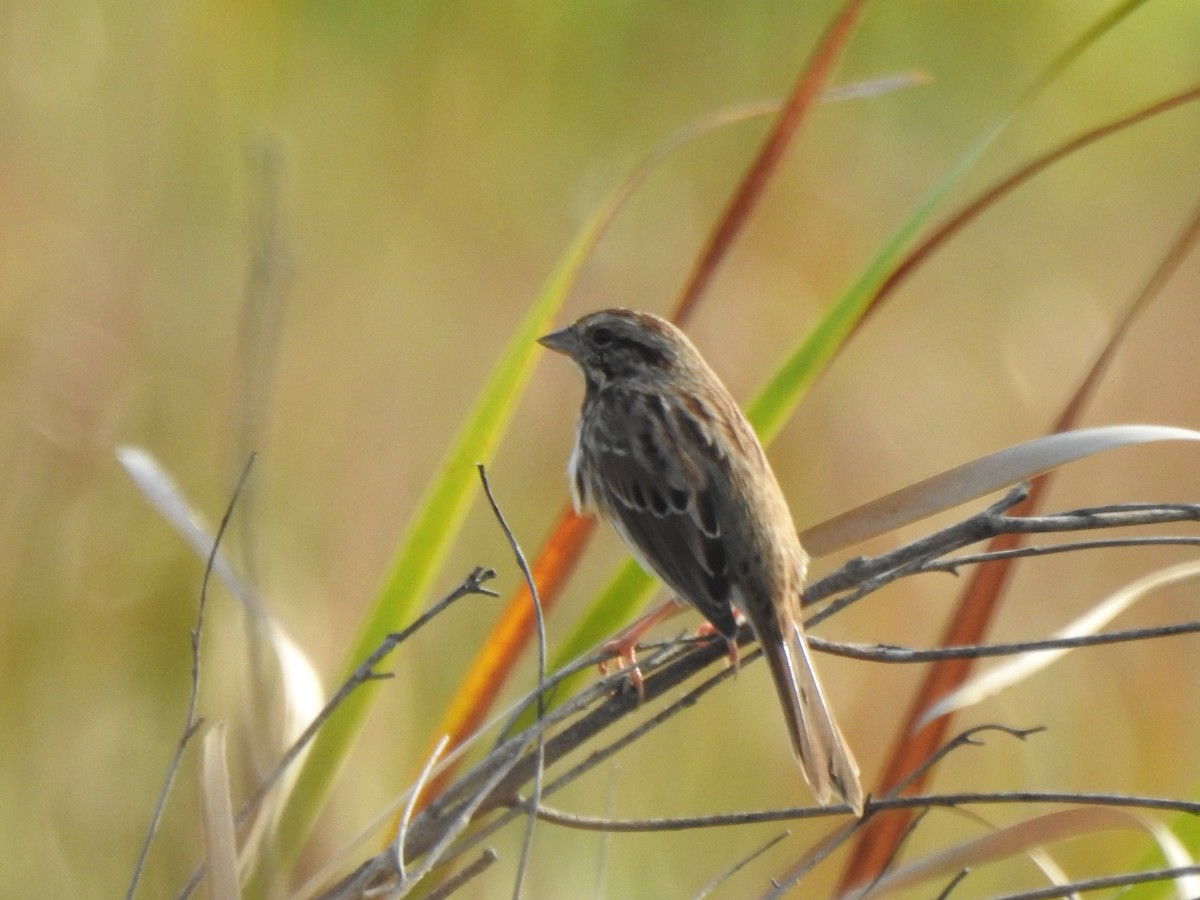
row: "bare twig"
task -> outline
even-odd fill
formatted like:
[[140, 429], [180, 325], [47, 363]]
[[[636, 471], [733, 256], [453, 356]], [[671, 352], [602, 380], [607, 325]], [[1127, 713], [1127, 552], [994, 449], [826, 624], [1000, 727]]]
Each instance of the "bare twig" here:
[[[975, 804], [991, 805], [1045, 803], [1161, 810], [1200, 816], [1200, 802], [1174, 798], [1094, 792], [1009, 791], [1005, 792], [969, 792], [935, 793], [869, 800], [869, 809], [876, 813], [897, 809], [951, 808]], [[536, 814], [545, 822], [575, 830], [618, 833], [647, 833], [688, 831], [722, 827], [815, 819], [843, 815], [846, 811], [828, 807], [803, 806], [698, 816], [633, 819], [617, 819], [585, 816], [545, 807], [539, 809]]]
[[1012, 655], [1034, 651], [1081, 648], [1200, 633], [1200, 620], [1168, 625], [1069, 637], [1040, 639], [1007, 643], [953, 646], [918, 650], [890, 645], [856, 645], [834, 642], [808, 635], [810, 644], [816, 650], [838, 656], [875, 662], [898, 663], [920, 663], [953, 658], [979, 658]]
[[1087, 879], [1040, 889], [999, 896], [994, 900], [1045, 900], [1067, 896], [1073, 893], [1144, 884], [1200, 874], [1200, 865], [1193, 865], [1171, 868], [1167, 868]]
[[[234, 823], [242, 827], [285, 772], [296, 760], [336, 709], [356, 688], [369, 681], [390, 676], [376, 672], [376, 667], [397, 646], [408, 639], [456, 601], [468, 595], [498, 596], [494, 591], [482, 585], [496, 576], [493, 570], [477, 566], [461, 583], [403, 630], [387, 635], [376, 650], [354, 671], [284, 754], [273, 770], [264, 778], [239, 809]], [[199, 866], [193, 873], [177, 896], [178, 900], [188, 898], [203, 877], [203, 866]]]
[[937, 896], [937, 900], [947, 900], [960, 883], [968, 876], [969, 870], [964, 869], [955, 874], [943, 889]]
[[475, 861], [445, 880], [443, 883], [425, 895], [425, 900], [444, 900], [488, 868], [497, 861], [498, 857], [494, 850], [487, 847]]
[[[497, 521], [508, 541], [525, 580], [533, 603], [538, 647], [538, 679], [536, 701], [537, 723], [543, 722], [546, 710], [545, 693], [547, 654], [544, 619], [536, 584], [520, 545], [505, 519], [492, 492], [484, 465], [478, 463], [478, 469], [484, 491]], [[531, 814], [527, 819], [526, 833], [514, 882], [513, 900], [519, 900], [531, 846], [536, 816]], [[535, 757], [536, 761], [533, 780], [532, 808], [536, 809], [540, 802], [544, 769], [544, 733], [539, 729], [536, 734]]]
[[1078, 541], [1049, 545], [1024, 546], [1014, 549], [960, 555], [952, 558], [927, 562], [918, 570], [925, 573], [940, 572], [958, 574], [958, 568], [969, 565], [979, 565], [997, 560], [1038, 557], [1082, 550], [1111, 549], [1126, 547], [1169, 546], [1200, 546], [1200, 537], [1166, 536], [1154, 536], [1138, 538], [1115, 538], [1090, 541]]
[[184, 728], [171, 760], [127, 888], [126, 900], [132, 900], [141, 877], [149, 850], [165, 809], [166, 802], [188, 743], [204, 721], [196, 718], [200, 677], [200, 649], [209, 585], [218, 550], [255, 460], [255, 454], [250, 454], [237, 481], [223, 515], [206, 562], [199, 595], [195, 625], [191, 631], [191, 681]]
[[695, 896], [696, 900], [703, 900], [720, 887], [734, 875], [775, 846], [791, 834], [787, 831], [783, 831], [749, 854], [721, 873], [712, 881], [701, 889]]
[[932, 561], [965, 547], [1004, 534], [1052, 533], [1192, 521], [1200, 521], [1200, 504], [1131, 504], [1081, 509], [1043, 516], [1006, 516], [1003, 512], [1025, 499], [1028, 488], [1022, 484], [992, 506], [960, 522], [878, 557], [852, 559], [831, 574], [806, 586], [803, 604], [810, 605], [843, 591], [849, 592], [809, 619], [805, 624], [811, 627], [865, 596], [902, 577], [922, 571]]
[[1046, 730], [1042, 727], [1019, 729], [1000, 724], [984, 724], [964, 730], [947, 742], [902, 780], [896, 784], [886, 799], [893, 799], [898, 796], [908, 787], [919, 780], [940, 761], [956, 749], [966, 746], [981, 746], [982, 742], [977, 739], [978, 735], [996, 731], [1023, 741], [1032, 735]]
[[488, 781], [483, 784], [470, 801], [457, 810], [437, 845], [426, 854], [422, 866], [398, 887], [392, 896], [401, 897], [407, 894], [410, 889], [420, 883], [434, 867], [444, 862], [445, 852], [452, 843], [470, 824], [480, 806], [488, 800], [496, 786], [509, 774], [512, 768], [522, 758], [514, 752]]
[[497, 593], [482, 585], [496, 576], [494, 570], [477, 567], [452, 591], [432, 606], [412, 623], [401, 631], [388, 634], [373, 653], [353, 672], [283, 756], [272, 772], [267, 775], [239, 810], [236, 821], [239, 825], [243, 823], [304, 749], [340, 704], [357, 688], [368, 681], [391, 677], [389, 674], [376, 672], [376, 667], [400, 644], [404, 642], [457, 600], [472, 594], [497, 597]]
[[[765, 900], [782, 897], [805, 877], [824, 859], [862, 828], [882, 807], [871, 798], [868, 803], [865, 815], [840, 828], [811, 850], [784, 875], [774, 880], [774, 888], [763, 896]], [[999, 731], [1023, 740], [1030, 734], [1041, 729], [1016, 730], [1002, 725], [982, 725], [960, 734], [933, 753], [905, 779], [886, 795], [885, 801], [898, 796], [911, 782], [915, 782], [942, 759], [960, 747], [980, 745], [975, 735], [990, 731]], [[929, 810], [922, 810], [920, 814], [924, 814]]]
[[[880, 871], [862, 891], [864, 897], [870, 897], [878, 884], [899, 856], [904, 847], [920, 825], [930, 813], [929, 809], [918, 810], [905, 824], [905, 828], [900, 839], [896, 841], [895, 846]], [[955, 882], [951, 882], [944, 895], [948, 895], [948, 891], [953, 889]]]
[[830, 616], [851, 603], [909, 572], [923, 562], [992, 537], [1002, 530], [1003, 513], [1028, 497], [1028, 484], [1015, 487], [993, 505], [963, 521], [905, 545], [892, 552], [873, 558], [859, 557], [852, 559], [827, 576], [806, 586], [803, 599], [804, 606], [819, 602], [839, 592], [853, 589], [853, 593], [833, 603], [806, 624], [810, 625]]

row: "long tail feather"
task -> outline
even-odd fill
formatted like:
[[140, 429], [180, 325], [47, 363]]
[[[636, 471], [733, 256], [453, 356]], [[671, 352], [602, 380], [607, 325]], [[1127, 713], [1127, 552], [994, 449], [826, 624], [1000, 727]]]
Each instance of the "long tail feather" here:
[[809, 653], [807, 642], [800, 628], [792, 625], [788, 634], [763, 640], [763, 647], [782, 706], [794, 750], [806, 779], [819, 803], [826, 805], [840, 801], [850, 806], [859, 817], [863, 814], [864, 798], [857, 764], [827, 703]]

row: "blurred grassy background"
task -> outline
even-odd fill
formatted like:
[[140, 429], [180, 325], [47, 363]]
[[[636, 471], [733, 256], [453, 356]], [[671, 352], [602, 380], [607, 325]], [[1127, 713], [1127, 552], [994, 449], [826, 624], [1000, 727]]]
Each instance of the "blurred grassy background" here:
[[[118, 442], [153, 451], [215, 520], [241, 463], [236, 425], [246, 384], [238, 330], [262, 184], [255, 158], [268, 145], [281, 159], [280, 223], [294, 272], [279, 325], [249, 353], [252, 376], [272, 387], [254, 410], [261, 432], [251, 567], [267, 603], [332, 678], [414, 503], [525, 305], [576, 228], [631, 166], [675, 127], [735, 103], [783, 95], [832, 9], [831, 3], [270, 3], [13, 0], [0, 15], [0, 402], [6, 482], [0, 504], [0, 832], [3, 896], [112, 897], [125, 883], [183, 716], [199, 563], [143, 502], [112, 457]], [[820, 384], [771, 452], [803, 525], [961, 461], [1042, 432], [1119, 309], [1167, 248], [1200, 190], [1200, 110], [1185, 108], [1087, 151], [996, 208], [908, 283]], [[1092, 23], [1092, 3], [967, 4], [931, 1], [871, 7], [840, 71], [842, 83], [920, 68], [933, 77], [928, 87], [822, 108], [689, 329], [738, 397], [748, 396], [910, 208], [1057, 52]], [[1196, 638], [1083, 652], [963, 720], [1050, 725], [1051, 732], [1018, 749], [1000, 742], [951, 757], [937, 786], [1195, 792], [1200, 711], [1194, 701]], [[750, 668], [711, 702], [674, 721], [624, 762], [554, 801], [582, 812], [667, 815], [805, 802], [764, 673]], [[664, 311], [765, 125], [735, 127], [679, 154], [635, 197], [587, 270], [567, 316], [615, 303]], [[959, 199], [1058, 140], [1193, 83], [1200, 77], [1200, 7], [1181, 0], [1150, 3], [1072, 68], [983, 161]], [[441, 711], [499, 606], [469, 599], [405, 650], [305, 864], [314, 866], [414, 774]], [[597, 837], [540, 829], [530, 895], [685, 896], [778, 829], [613, 839], [603, 866]], [[1200, 428], [1196, 342], [1200, 267], [1193, 259], [1132, 335], [1087, 424], [1145, 420]], [[490, 474], [508, 519], [531, 552], [564, 499], [564, 467], [582, 386], [564, 363], [544, 362]], [[1108, 589], [1180, 553], [1125, 552], [1027, 564], [997, 627], [997, 637], [1036, 636], [1079, 612]], [[1083, 463], [1059, 480], [1054, 505], [1197, 498], [1195, 449], [1153, 448]], [[871, 781], [918, 672], [823, 660], [837, 709]], [[864, 604], [825, 630], [846, 639], [928, 643], [936, 637], [956, 583], [930, 578]], [[240, 613], [219, 594], [208, 639], [202, 713], [241, 725]], [[152, 855], [142, 897], [173, 894], [198, 856], [193, 768], [187, 767]], [[489, 512], [479, 504], [441, 582], [448, 588], [477, 563], [498, 567], [505, 592], [519, 577]], [[549, 636], [561, 635], [622, 551], [608, 532], [593, 547]], [[1146, 623], [1195, 617], [1196, 593], [1182, 589], [1136, 613]], [[964, 829], [961, 820], [933, 817], [912, 845], [917, 851]], [[500, 841], [503, 860], [475, 897], [506, 890], [516, 845]], [[769, 855], [773, 872], [796, 854], [796, 840]], [[1096, 844], [1063, 855], [1081, 865]]]

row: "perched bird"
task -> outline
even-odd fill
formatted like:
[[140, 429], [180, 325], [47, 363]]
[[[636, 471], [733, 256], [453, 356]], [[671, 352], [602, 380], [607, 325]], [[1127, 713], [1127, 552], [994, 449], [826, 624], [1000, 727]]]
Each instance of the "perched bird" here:
[[864, 802], [857, 765], [824, 697], [802, 628], [801, 597], [807, 562], [787, 504], [755, 433], [726, 388], [687, 337], [670, 323], [650, 314], [617, 308], [593, 313], [539, 340], [545, 347], [568, 356], [582, 371], [587, 386], [568, 468], [572, 498], [577, 511], [597, 514], [613, 526], [638, 561], [680, 598], [693, 605], [730, 643], [738, 631], [735, 609], [748, 620], [764, 651], [783, 709], [795, 754], [818, 802], [825, 806], [841, 800], [861, 816]]

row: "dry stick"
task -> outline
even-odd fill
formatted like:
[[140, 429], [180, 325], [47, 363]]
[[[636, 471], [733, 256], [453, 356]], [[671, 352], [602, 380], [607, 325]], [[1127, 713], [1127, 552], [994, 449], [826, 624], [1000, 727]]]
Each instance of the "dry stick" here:
[[[972, 803], [1064, 803], [1111, 805], [1158, 809], [1200, 814], [1200, 803], [1163, 798], [1130, 796], [1115, 794], [1045, 792], [977, 792], [918, 796], [870, 801], [868, 808], [872, 811], [950, 807]], [[809, 807], [751, 813], [726, 814], [700, 817], [630, 821], [597, 819], [563, 813], [543, 807], [537, 813], [545, 820], [586, 830], [618, 832], [672, 831], [740, 824], [824, 817], [838, 813], [837, 809]], [[515, 808], [468, 838], [448, 853], [446, 859], [462, 852], [486, 838], [513, 818], [527, 809], [527, 803], [513, 803]], [[925, 765], [930, 766], [957, 746], [974, 743], [974, 735], [988, 727], [1021, 736], [1028, 733], [1000, 726], [984, 726], [961, 735], [941, 749]], [[723, 656], [720, 648], [701, 647], [688, 656], [714, 650], [704, 666]], [[552, 794], [570, 779], [570, 773], [546, 787], [545, 794]], [[674, 706], [681, 708], [692, 705], [696, 698], [694, 693], [683, 698]], [[663, 677], [661, 671], [647, 679], [647, 690], [653, 692], [659, 686], [651, 681]], [[712, 677], [711, 681], [721, 681], [729, 674], [728, 669]], [[671, 664], [677, 667], [692, 660], [686, 657]], [[712, 685], [706, 683], [696, 690], [703, 691]], [[351, 896], [344, 892], [328, 896]], [[585, 762], [578, 770], [590, 768]]]
[[368, 681], [390, 678], [390, 673], [376, 673], [375, 667], [401, 643], [405, 641], [457, 600], [469, 595], [500, 596], [495, 592], [481, 585], [496, 576], [493, 570], [477, 566], [461, 584], [435, 604], [408, 626], [400, 631], [388, 634], [373, 653], [353, 672], [284, 755], [273, 771], [264, 779], [239, 810], [236, 822], [241, 825], [304, 749], [340, 704], [357, 688]]
[[[802, 602], [806, 606], [818, 602], [835, 593], [852, 588], [861, 589], [873, 579], [882, 577], [918, 560], [933, 558], [994, 536], [996, 527], [1003, 513], [1025, 500], [1028, 495], [1028, 484], [1022, 484], [1013, 488], [999, 501], [962, 521], [875, 558], [859, 557], [850, 560], [829, 575], [806, 585]], [[843, 599], [832, 605], [834, 613], [846, 604]], [[826, 609], [820, 616], [824, 618], [833, 613]]]
[[[546, 743], [545, 756], [547, 764], [552, 764], [642, 705], [635, 693], [623, 691], [609, 697], [583, 718], [569, 726]], [[584, 772], [589, 770], [644, 733], [696, 702], [702, 694], [733, 674], [730, 668], [715, 675], [631, 734], [592, 754], [583, 762], [545, 787], [543, 792], [547, 797]], [[646, 678], [644, 692], [646, 701], [653, 700], [726, 655], [724, 641], [714, 641], [680, 656], [662, 670]], [[488, 802], [480, 807], [482, 813], [507, 805], [509, 810], [464, 840], [453, 852], [460, 853], [473, 846], [526, 810], [529, 804], [516, 798], [516, 789], [531, 778], [531, 767], [528, 760], [514, 768], [510, 776], [496, 788]], [[417, 843], [417, 853], [440, 832], [442, 819], [460, 803], [461, 792], [457, 783], [419, 817], [411, 830], [410, 841]], [[761, 654], [756, 653], [743, 658], [744, 665]], [[606, 683], [624, 681], [623, 676], [615, 676]], [[421, 834], [418, 827], [423, 824], [427, 826], [427, 833]], [[472, 780], [471, 772], [463, 780]]]
[[[1200, 815], [1200, 802], [1164, 797], [1096, 792], [998, 791], [994, 792], [958, 792], [923, 794], [872, 800], [870, 806], [876, 812], [901, 809], [952, 808], [974, 804], [991, 805], [1026, 804], [1066, 804], [1143, 809]], [[538, 817], [548, 823], [580, 831], [623, 833], [645, 833], [678, 832], [723, 827], [824, 818], [842, 813], [825, 807], [803, 806], [748, 812], [711, 814], [702, 816], [637, 819], [612, 819], [585, 816], [545, 807], [538, 810]]]
[[1122, 875], [1100, 877], [1072, 882], [1047, 888], [999, 896], [993, 900], [1049, 900], [1053, 898], [1064, 897], [1075, 893], [1114, 887], [1123, 887], [1173, 879], [1184, 876], [1200, 874], [1200, 864], [1170, 868], [1166, 868]]
[[[477, 566], [459, 585], [404, 629], [387, 635], [376, 650], [354, 671], [285, 753], [272, 771], [265, 776], [254, 791], [241, 806], [235, 818], [235, 824], [241, 826], [247, 821], [285, 772], [296, 760], [336, 709], [356, 688], [368, 681], [391, 677], [386, 673], [377, 673], [374, 668], [397, 646], [405, 641], [460, 598], [470, 595], [499, 596], [496, 592], [484, 587], [484, 583], [496, 576], [493, 570]], [[178, 900], [185, 900], [194, 890], [203, 876], [204, 868], [202, 864], [193, 873], [177, 896]]]
[[[534, 609], [538, 647], [538, 674], [536, 719], [539, 724], [544, 721], [546, 709], [545, 696], [547, 657], [544, 619], [536, 585], [526, 559], [516, 538], [507, 523], [492, 493], [484, 465], [480, 462], [477, 466], [484, 491], [497, 521], [510, 545], [528, 588]], [[513, 900], [519, 900], [532, 841], [536, 816], [531, 814], [527, 818], [527, 825], [518, 867], [514, 882]], [[544, 770], [544, 733], [538, 728], [535, 749], [536, 760], [533, 782], [532, 810], [540, 803]]]
[[749, 854], [722, 873], [715, 879], [703, 888], [695, 896], [695, 900], [702, 900], [707, 897], [732, 877], [740, 871], [790, 835], [790, 831], [783, 831]]
[[1139, 538], [1118, 538], [1089, 541], [1066, 542], [1053, 545], [1027, 546], [1016, 549], [967, 554], [941, 561], [931, 561], [922, 565], [919, 571], [926, 573], [941, 572], [958, 575], [959, 568], [969, 565], [978, 565], [1001, 559], [1032, 558], [1079, 550], [1109, 549], [1123, 547], [1167, 546], [1200, 546], [1200, 538], [1176, 536]]
[[[690, 692], [632, 731], [589, 755], [587, 759], [548, 785], [543, 792], [547, 795], [552, 794], [681, 711], [695, 704], [702, 695], [735, 673], [733, 669], [725, 669], [706, 680]], [[710, 641], [706, 644], [696, 647], [664, 664], [663, 670], [645, 679], [645, 695], [648, 700], [659, 696], [718, 659], [726, 658], [728, 652], [723, 641]], [[529, 805], [525, 801], [514, 800], [506, 804], [510, 810], [465, 840], [457, 852], [464, 851], [502, 827]], [[578, 724], [586, 733], [594, 733], [612, 723], [603, 721], [606, 710], [602, 707]], [[848, 812], [848, 807], [811, 808], [811, 815], [836, 815]], [[575, 735], [564, 741], [566, 749], [585, 742], [586, 736]], [[743, 666], [761, 657], [761, 649], [742, 658]], [[751, 643], [752, 636], [747, 628], [739, 638], [741, 644]], [[555, 742], [568, 736], [559, 734]], [[617, 713], [618, 717], [632, 710]]]
[[1097, 646], [1200, 633], [1200, 620], [1175, 624], [1085, 635], [994, 644], [961, 645], [924, 649], [917, 649], [888, 645], [867, 646], [838, 643], [816, 638], [809, 642], [813, 649], [841, 657], [881, 663], [922, 663], [948, 659], [972, 659], [1014, 655], [1029, 652]]
[[[388, 894], [389, 898], [406, 896], [409, 891], [426, 877], [433, 868], [441, 863], [446, 850], [450, 845], [471, 823], [479, 806], [486, 801], [498, 783], [508, 775], [512, 768], [521, 759], [518, 752], [510, 752], [509, 756], [471, 800], [456, 812], [438, 843], [426, 855], [420, 867], [409, 877], [408, 881], [397, 886]], [[360, 895], [356, 892], [346, 894], [331, 894], [330, 897], [356, 897]]]
[[191, 682], [184, 729], [173, 754], [137, 859], [125, 897], [132, 900], [141, 877], [151, 844], [165, 809], [165, 804], [187, 745], [202, 724], [204, 719], [196, 719], [200, 673], [200, 645], [206, 609], [208, 587], [220, 544], [255, 460], [255, 454], [251, 453], [244, 466], [225, 510], [206, 561], [198, 602], [195, 626], [191, 631]]
[[[542, 734], [550, 726], [588, 708], [596, 701], [610, 694], [619, 693], [631, 687], [627, 668], [621, 668], [595, 682], [591, 688], [583, 690], [542, 718]], [[639, 644], [639, 668], [649, 670], [672, 654], [685, 650], [695, 642], [708, 643], [712, 638], [690, 638], [683, 633], [672, 640], [645, 646]], [[582, 657], [547, 678], [546, 688], [540, 695], [552, 699], [556, 687], [579, 672], [600, 669], [616, 657], [615, 651], [602, 651], [591, 656]], [[497, 742], [497, 747], [504, 741], [513, 739], [512, 730], [531, 706], [539, 700], [536, 690], [514, 705], [505, 724], [500, 730], [502, 737]]]
[[[879, 802], [870, 797], [865, 816], [832, 834], [820, 845], [795, 864], [784, 877], [774, 880], [775, 888], [764, 895], [764, 900], [773, 900], [784, 895], [836, 849], [856, 834], [880, 808]], [[1015, 729], [1007, 726], [990, 724], [976, 727], [961, 733], [936, 750], [883, 798], [884, 802], [898, 797], [905, 788], [922, 778], [945, 757], [961, 747], [981, 745], [975, 736], [983, 732], [998, 731], [1022, 740], [1041, 729]], [[912, 828], [905, 831], [905, 839], [911, 834]], [[928, 810], [922, 810], [919, 815], [923, 817]], [[899, 852], [899, 841], [895, 853]]]
[[[1141, 637], [1185, 633], [1195, 630], [1195, 626], [1183, 625], [1116, 635], [1096, 636], [1006, 645], [994, 654], [1019, 652], [1061, 645], [1070, 646], [1091, 643], [1109, 643]], [[847, 655], [871, 659], [886, 658], [906, 659], [928, 652], [932, 657], [943, 651], [907, 651], [902, 649], [882, 648], [876, 650], [847, 647], [813, 638], [814, 645]], [[1088, 513], [1086, 524], [1090, 527], [1129, 524], [1130, 518], [1122, 514], [1121, 510], [1108, 507], [1102, 513], [1109, 518], [1097, 519], [1094, 513]], [[1061, 530], [1065, 525], [1058, 516], [1038, 517], [1036, 528], [1043, 530]], [[692, 674], [692, 665], [702, 667], [708, 664], [707, 656], [711, 654], [715, 658], [711, 647], [700, 647], [700, 651], [704, 656], [689, 657], [686, 678]], [[1174, 519], [1195, 517], [1200, 511], [1195, 507], [1168, 507], [1168, 511]], [[958, 648], [948, 655], [993, 655], [986, 646]], [[1136, 509], [1137, 517], [1144, 521], [1161, 521], [1157, 514], [1161, 507]], [[1022, 520], [1011, 519], [1000, 517], [998, 524], [1014, 524], [1015, 529], [1029, 526]], [[1077, 527], [1086, 520], [1078, 512], [1068, 514], [1070, 525]], [[977, 540], [985, 539], [992, 533], [989, 531], [977, 536]], [[745, 662], [751, 662], [758, 654], [749, 654]], [[742, 634], [743, 642], [748, 642], [749, 634]], [[656, 723], [646, 723], [650, 728]]]
[[426, 895], [424, 900], [443, 900], [448, 897], [497, 861], [498, 857], [495, 851], [490, 848], [486, 848], [477, 860], [462, 869], [449, 878], [441, 885]]
[[[473, 804], [480, 816], [506, 804], [511, 808], [451, 849], [445, 859], [467, 850], [528, 809], [528, 803], [515, 799], [518, 787], [531, 779], [536, 767], [528, 757], [517, 762], [506, 778], [496, 780], [493, 795], [480, 801], [479, 780], [493, 781], [496, 760], [484, 760], [414, 819], [409, 835], [408, 858], [414, 858], [444, 837], [444, 817]], [[1022, 519], [995, 515], [995, 510], [1014, 500], [1012, 495], [983, 515], [993, 516], [987, 529], [971, 531], [976, 540], [984, 540], [999, 528], [1021, 531], [1059, 531], [1072, 527], [1103, 527], [1165, 521], [1194, 520], [1200, 513], [1200, 508], [1186, 505], [1111, 507], [1072, 511], [1061, 515]], [[621, 718], [637, 709], [636, 697], [617, 693], [545, 743], [545, 759], [548, 766]], [[651, 701], [724, 656], [724, 648], [712, 642], [686, 642], [683, 651], [667, 653], [661, 667], [646, 678], [646, 695]], [[698, 699], [731, 673], [727, 670], [716, 674], [642, 726], [599, 751], [542, 790], [546, 797]], [[911, 799], [870, 801], [873, 810], [918, 808], [967, 802], [1013, 802], [1018, 799], [1046, 802], [1121, 802], [1115, 795], [1104, 795], [1100, 801], [1081, 794], [1009, 794], [999, 795], [944, 795]], [[1057, 646], [1078, 646], [1200, 630], [1200, 625], [1191, 624], [1127, 633], [1006, 645], [993, 651], [986, 646], [957, 648], [956, 654], [991, 655]], [[622, 679], [616, 676], [598, 683], [548, 715], [539, 727], [545, 730], [586, 708]], [[864, 658], [905, 661], [927, 653], [932, 656], [946, 651], [914, 651], [890, 648], [854, 648], [810, 638], [816, 648]], [[493, 754], [509, 765], [511, 749], [530, 743], [528, 732], [503, 742]], [[963, 545], [964, 535], [953, 528], [939, 532], [942, 553]], [[1165, 808], [1200, 812], [1200, 806], [1152, 799], [1133, 802], [1165, 804]], [[837, 809], [789, 811], [789, 818], [837, 814]], [[877, 571], [874, 561], [855, 560], [848, 564], [855, 572]], [[927, 539], [921, 539], [922, 551], [911, 558], [938, 556]], [[379, 874], [386, 870], [386, 863], [378, 858], [365, 864]], [[747, 665], [760, 655], [757, 651], [742, 659]], [[739, 636], [743, 644], [751, 641], [748, 631]]]
[[[545, 730], [575, 716], [604, 696], [620, 691], [627, 679], [619, 672], [597, 682], [552, 711], [524, 733], [499, 742], [488, 755], [452, 785], [452, 795], [445, 792], [438, 797], [444, 808], [467, 797], [467, 806], [486, 793], [486, 784], [494, 784], [497, 773], [511, 768], [511, 755], [518, 754], [533, 741], [530, 730]], [[322, 896], [327, 898], [352, 896], [351, 889], [369, 886], [373, 888], [394, 882], [397, 876], [394, 853], [383, 853], [370, 859]], [[580, 670], [595, 668], [606, 656], [596, 655], [575, 661], [546, 680], [544, 689], [551, 690], [562, 680], [570, 677]], [[406, 841], [406, 858], [414, 858], [427, 850], [428, 841], [412, 840], [411, 835]], [[460, 744], [438, 768], [447, 765], [455, 755], [464, 752], [481, 732], [491, 729], [490, 723]], [[518, 711], [507, 714], [514, 717], [533, 700], [534, 691], [529, 696], [518, 700], [512, 707]], [[434, 814], [434, 840], [444, 826], [446, 816]], [[417, 820], [429, 819], [428, 809], [418, 813]], [[438, 862], [446, 862], [460, 851], [456, 848], [453, 854]]]
[[432, 869], [442, 861], [445, 849], [470, 823], [478, 806], [488, 795], [497, 782], [503, 778], [521, 757], [515, 748], [506, 748], [499, 763], [471, 800], [455, 813], [454, 817], [446, 822], [437, 845], [430, 849], [420, 867], [401, 882], [395, 867], [396, 854], [389, 849], [365, 862], [330, 889], [320, 895], [320, 900], [349, 900], [366, 896], [402, 897], [429, 874]]
[[[937, 900], [947, 900], [960, 883], [969, 875], [970, 870], [963, 869], [954, 876], [937, 896]], [[906, 840], [911, 833], [911, 827], [905, 830], [902, 840]], [[900, 848], [898, 843], [897, 849]]]
[[[998, 517], [993, 526], [1016, 523], [1013, 530], [1047, 530], [1056, 531], [1068, 527], [1101, 527], [1129, 524], [1133, 521], [1161, 521], [1164, 517], [1175, 520], [1196, 518], [1197, 512], [1196, 507], [1148, 507], [1140, 506], [1131, 510], [1111, 507], [1095, 510], [1076, 511], [1063, 517], [1049, 516], [1030, 521]], [[555, 782], [547, 793], [557, 789], [564, 781], [579, 773], [573, 772]], [[1019, 499], [1019, 492], [1015, 498], [1011, 496], [994, 507], [989, 513]], [[974, 648], [963, 648], [960, 653], [987, 653], [986, 649], [979, 651]], [[1106, 643], [1121, 639], [1121, 636], [1091, 641], [1094, 643]], [[1007, 652], [1020, 652], [1031, 645], [1015, 645]], [[600, 752], [607, 755], [625, 745], [621, 743]], [[976, 540], [986, 539], [990, 534], [986, 532], [976, 535]], [[1185, 628], [1162, 631], [1163, 634], [1189, 630]], [[747, 656], [747, 662], [752, 661], [757, 654]], [[656, 721], [647, 723], [647, 728], [657, 725]], [[695, 702], [693, 697], [683, 702]], [[630, 739], [638, 737], [639, 732], [632, 735]], [[583, 767], [591, 767], [588, 762]]]
[[854, 592], [835, 601], [808, 621], [805, 625], [815, 624], [896, 578], [919, 571], [932, 560], [961, 548], [1004, 534], [1053, 533], [1189, 521], [1200, 521], [1200, 504], [1128, 504], [1069, 511], [1045, 516], [1006, 516], [1002, 511], [1024, 500], [1025, 485], [1008, 493], [1001, 501], [961, 522], [878, 557], [852, 559], [835, 572], [809, 585], [805, 590], [804, 603], [810, 605], [835, 593], [853, 588]]

